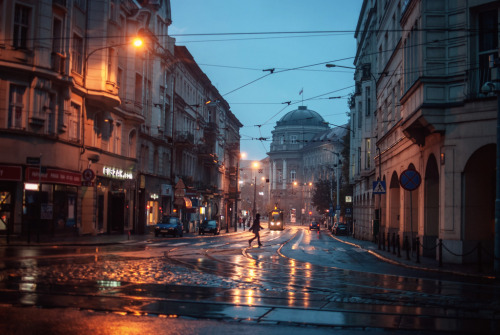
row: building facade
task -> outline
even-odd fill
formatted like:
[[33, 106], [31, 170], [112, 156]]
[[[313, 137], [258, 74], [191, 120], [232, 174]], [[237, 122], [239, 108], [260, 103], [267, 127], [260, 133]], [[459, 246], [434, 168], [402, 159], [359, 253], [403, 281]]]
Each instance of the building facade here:
[[[495, 163], [497, 103], [496, 97], [481, 91], [481, 87], [493, 78], [489, 60], [498, 58], [499, 46], [498, 22], [500, 6], [497, 1], [364, 1], [377, 12], [376, 23], [377, 67], [381, 75], [377, 79], [376, 141], [377, 153], [375, 157], [376, 171], [386, 183], [386, 192], [377, 204], [381, 209], [381, 232], [407, 237], [416, 248], [415, 238], [419, 238], [421, 251], [426, 257], [438, 257], [436, 246], [439, 240], [443, 241], [443, 260], [458, 263], [476, 261], [481, 252], [483, 261], [492, 262], [494, 239], [494, 213], [495, 185], [490, 181], [495, 180]], [[417, 187], [406, 184], [404, 177], [409, 174], [422, 181]], [[370, 236], [368, 231], [362, 237]], [[361, 16], [369, 15], [364, 11]]]
[[[176, 50], [175, 40], [168, 36], [171, 14], [169, 1], [130, 0], [84, 1], [0, 1], [0, 153], [0, 214], [7, 224], [5, 233], [20, 235], [69, 233], [76, 234], [120, 233], [127, 232], [144, 233], [164, 214], [185, 215], [182, 219], [191, 220], [190, 212], [220, 214], [226, 211], [230, 175], [225, 176], [225, 170], [235, 169], [241, 125], [208, 79], [196, 65], [192, 65], [189, 52]], [[141, 48], [132, 46], [133, 37], [140, 37], [143, 42]], [[213, 136], [212, 146], [206, 147], [202, 140], [210, 136], [211, 131]], [[213, 106], [204, 103], [213, 98], [220, 102]], [[210, 115], [217, 115], [216, 121], [210, 119]], [[195, 103], [203, 106], [198, 112]]]
[[341, 139], [346, 130], [345, 128], [336, 128], [332, 130], [320, 114], [304, 106], [300, 106], [295, 110], [289, 112], [278, 121], [273, 131], [272, 142], [268, 153], [269, 161], [270, 201], [286, 212], [288, 222], [306, 223], [314, 217], [320, 217], [325, 213], [317, 213], [311, 204], [312, 193], [315, 182], [321, 179], [337, 178], [335, 174], [340, 172], [332, 168], [338, 158], [334, 153], [340, 153], [343, 143]]

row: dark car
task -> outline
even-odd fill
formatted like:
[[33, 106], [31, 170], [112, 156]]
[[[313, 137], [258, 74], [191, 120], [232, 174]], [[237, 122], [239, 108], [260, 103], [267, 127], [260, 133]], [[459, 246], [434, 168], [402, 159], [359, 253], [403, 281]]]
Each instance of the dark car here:
[[309, 229], [311, 230], [315, 229], [319, 231], [320, 230], [320, 226], [319, 222], [315, 221], [312, 221], [310, 224]]
[[346, 224], [344, 223], [336, 223], [333, 228], [332, 231], [333, 234], [336, 235], [348, 235], [348, 228]]
[[179, 236], [182, 237], [183, 235], [183, 227], [182, 223], [178, 217], [168, 216], [163, 216], [162, 221], [158, 222], [154, 229], [156, 238], [160, 234], [163, 236], [168, 235], [172, 235], [175, 237]]
[[199, 230], [199, 234], [212, 233], [215, 235], [217, 235], [221, 232], [220, 231], [218, 224], [216, 220], [204, 220], [201, 224]]

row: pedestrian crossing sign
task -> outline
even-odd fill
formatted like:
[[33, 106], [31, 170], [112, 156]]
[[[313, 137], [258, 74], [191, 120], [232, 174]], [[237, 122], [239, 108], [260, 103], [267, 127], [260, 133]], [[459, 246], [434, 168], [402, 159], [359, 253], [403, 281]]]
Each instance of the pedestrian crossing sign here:
[[374, 182], [373, 183], [373, 194], [385, 194], [386, 192], [386, 185], [385, 181], [376, 181]]

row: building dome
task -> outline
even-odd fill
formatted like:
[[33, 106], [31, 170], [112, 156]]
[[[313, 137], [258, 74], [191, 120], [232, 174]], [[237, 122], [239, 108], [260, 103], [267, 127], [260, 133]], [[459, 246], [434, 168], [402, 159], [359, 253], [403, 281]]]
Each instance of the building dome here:
[[299, 108], [295, 110], [289, 112], [285, 115], [278, 121], [276, 125], [277, 127], [281, 126], [294, 125], [307, 125], [328, 127], [324, 120], [322, 116], [313, 110], [309, 110], [306, 106], [299, 106]]

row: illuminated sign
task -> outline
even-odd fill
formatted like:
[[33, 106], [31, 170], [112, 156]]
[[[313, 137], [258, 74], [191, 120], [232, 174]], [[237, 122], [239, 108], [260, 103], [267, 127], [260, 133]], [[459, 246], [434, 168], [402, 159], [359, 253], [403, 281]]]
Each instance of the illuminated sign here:
[[152, 193], [150, 196], [150, 198], [155, 200], [159, 198], [159, 195], [155, 193]]
[[126, 172], [123, 170], [118, 168], [110, 167], [105, 167], [107, 166], [103, 167], [103, 174], [104, 176], [116, 179], [133, 179], [133, 176], [132, 172]]

